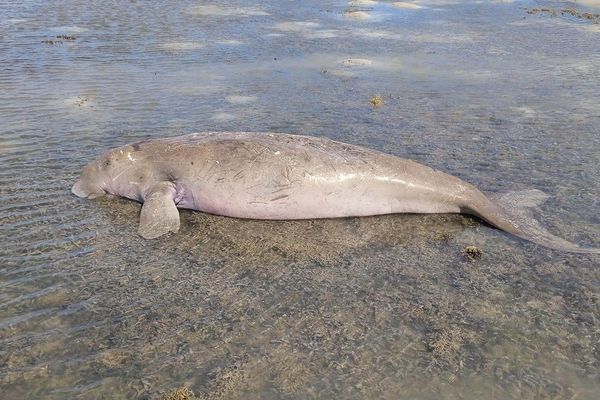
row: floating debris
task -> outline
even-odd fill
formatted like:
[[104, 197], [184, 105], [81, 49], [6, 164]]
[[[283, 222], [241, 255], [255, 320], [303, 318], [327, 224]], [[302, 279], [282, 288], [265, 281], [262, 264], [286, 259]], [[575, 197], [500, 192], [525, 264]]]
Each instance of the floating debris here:
[[76, 37], [72, 35], [57, 35], [56, 38], [61, 39], [63, 39], [69, 41], [75, 41], [76, 39]]
[[41, 42], [42, 44], [55, 45], [61, 44], [64, 43], [60, 40], [42, 40]]
[[364, 58], [349, 58], [341, 61], [342, 65], [346, 67], [357, 67], [368, 66], [372, 64], [372, 60]]
[[384, 102], [381, 96], [379, 95], [375, 95], [370, 99], [370, 103], [376, 108], [381, 107], [384, 103]]

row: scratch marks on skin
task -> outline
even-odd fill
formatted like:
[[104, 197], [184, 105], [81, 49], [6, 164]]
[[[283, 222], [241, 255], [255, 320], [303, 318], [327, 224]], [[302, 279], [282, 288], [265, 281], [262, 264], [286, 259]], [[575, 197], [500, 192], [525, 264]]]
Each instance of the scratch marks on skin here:
[[112, 183], [113, 182], [126, 172], [131, 169], [134, 165], [130, 165], [126, 167], [123, 170], [113, 177], [111, 179]]
[[282, 195], [278, 196], [270, 200], [271, 202], [274, 201], [281, 200], [289, 197], [289, 195]]
[[284, 186], [276, 190], [272, 191], [272, 193], [270, 194], [274, 194], [290, 189], [291, 187], [292, 186], [285, 185]]
[[256, 154], [252, 159], [249, 164], [248, 168], [251, 168], [253, 165], [258, 159], [262, 154], [269, 150], [269, 148], [265, 146], [260, 151], [252, 150], [256, 152]]
[[[333, 170], [333, 171], [337, 173], [337, 169], [336, 169], [334, 164], [330, 159], [329, 162], [330, 166]], [[344, 161], [347, 162], [347, 160]]]
[[292, 184], [290, 183], [292, 182], [290, 177], [291, 169], [289, 166], [285, 166], [285, 169], [282, 174], [283, 176], [286, 180], [288, 185]]
[[171, 182], [176, 182], [178, 179], [178, 177], [175, 171], [171, 170], [167, 170], [165, 173], [165, 180]]
[[206, 173], [208, 179], [210, 178], [218, 172], [216, 169], [217, 167], [220, 163], [218, 160], [212, 159], [213, 160], [207, 159], [209, 160], [205, 160], [210, 162], [208, 165], [208, 170], [204, 173]]
[[281, 177], [285, 180], [277, 182], [275, 179], [273, 186], [279, 188], [289, 188], [296, 184], [301, 183], [302, 179], [294, 173], [294, 167], [287, 164], [281, 172]]
[[241, 170], [235, 174], [232, 178], [233, 179], [238, 179], [243, 178], [244, 175], [243, 174], [244, 170]]
[[307, 163], [308, 162], [312, 160], [312, 158], [306, 150], [303, 151], [304, 159]]

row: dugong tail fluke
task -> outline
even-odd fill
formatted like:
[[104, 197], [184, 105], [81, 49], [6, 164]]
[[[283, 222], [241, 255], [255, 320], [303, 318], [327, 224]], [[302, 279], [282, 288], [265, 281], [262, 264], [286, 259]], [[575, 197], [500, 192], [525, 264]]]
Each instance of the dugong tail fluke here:
[[600, 254], [600, 248], [585, 248], [549, 233], [531, 214], [530, 209], [544, 202], [549, 197], [544, 192], [535, 189], [530, 190], [502, 193], [488, 193], [478, 200], [466, 211], [480, 218], [498, 228], [524, 239], [545, 247], [568, 252], [594, 254]]

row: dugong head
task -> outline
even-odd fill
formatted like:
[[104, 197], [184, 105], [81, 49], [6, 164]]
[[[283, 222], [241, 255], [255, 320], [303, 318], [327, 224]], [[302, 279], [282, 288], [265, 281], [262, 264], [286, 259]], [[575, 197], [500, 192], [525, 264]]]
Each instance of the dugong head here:
[[[127, 145], [107, 152], [84, 167], [83, 171], [79, 179], [72, 187], [71, 192], [79, 197], [93, 199], [108, 193], [111, 194], [120, 194], [129, 197], [126, 193], [119, 193], [129, 180], [129, 174], [134, 173], [139, 174], [138, 170], [143, 167], [139, 153], [135, 151], [134, 145]], [[138, 197], [133, 192], [133, 198]]]

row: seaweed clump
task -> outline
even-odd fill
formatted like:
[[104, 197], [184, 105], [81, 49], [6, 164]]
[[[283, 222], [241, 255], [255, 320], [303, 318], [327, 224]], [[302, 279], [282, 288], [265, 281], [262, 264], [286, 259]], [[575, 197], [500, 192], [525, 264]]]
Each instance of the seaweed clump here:
[[197, 398], [192, 391], [188, 388], [184, 386], [176, 389], [160, 397], [160, 400], [196, 400]]
[[463, 256], [469, 260], [469, 261], [473, 261], [481, 258], [482, 254], [483, 254], [482, 250], [475, 246], [468, 246], [464, 248], [463, 252]]
[[375, 95], [370, 99], [370, 103], [376, 108], [381, 107], [384, 103], [384, 102], [381, 96], [379, 95]]
[[566, 8], [561, 10], [549, 8], [524, 8], [528, 14], [548, 14], [553, 17], [560, 15], [565, 16], [569, 15], [575, 18], [586, 20], [590, 21], [595, 24], [600, 24], [600, 14], [588, 13], [586, 12], [582, 13], [572, 8]]

